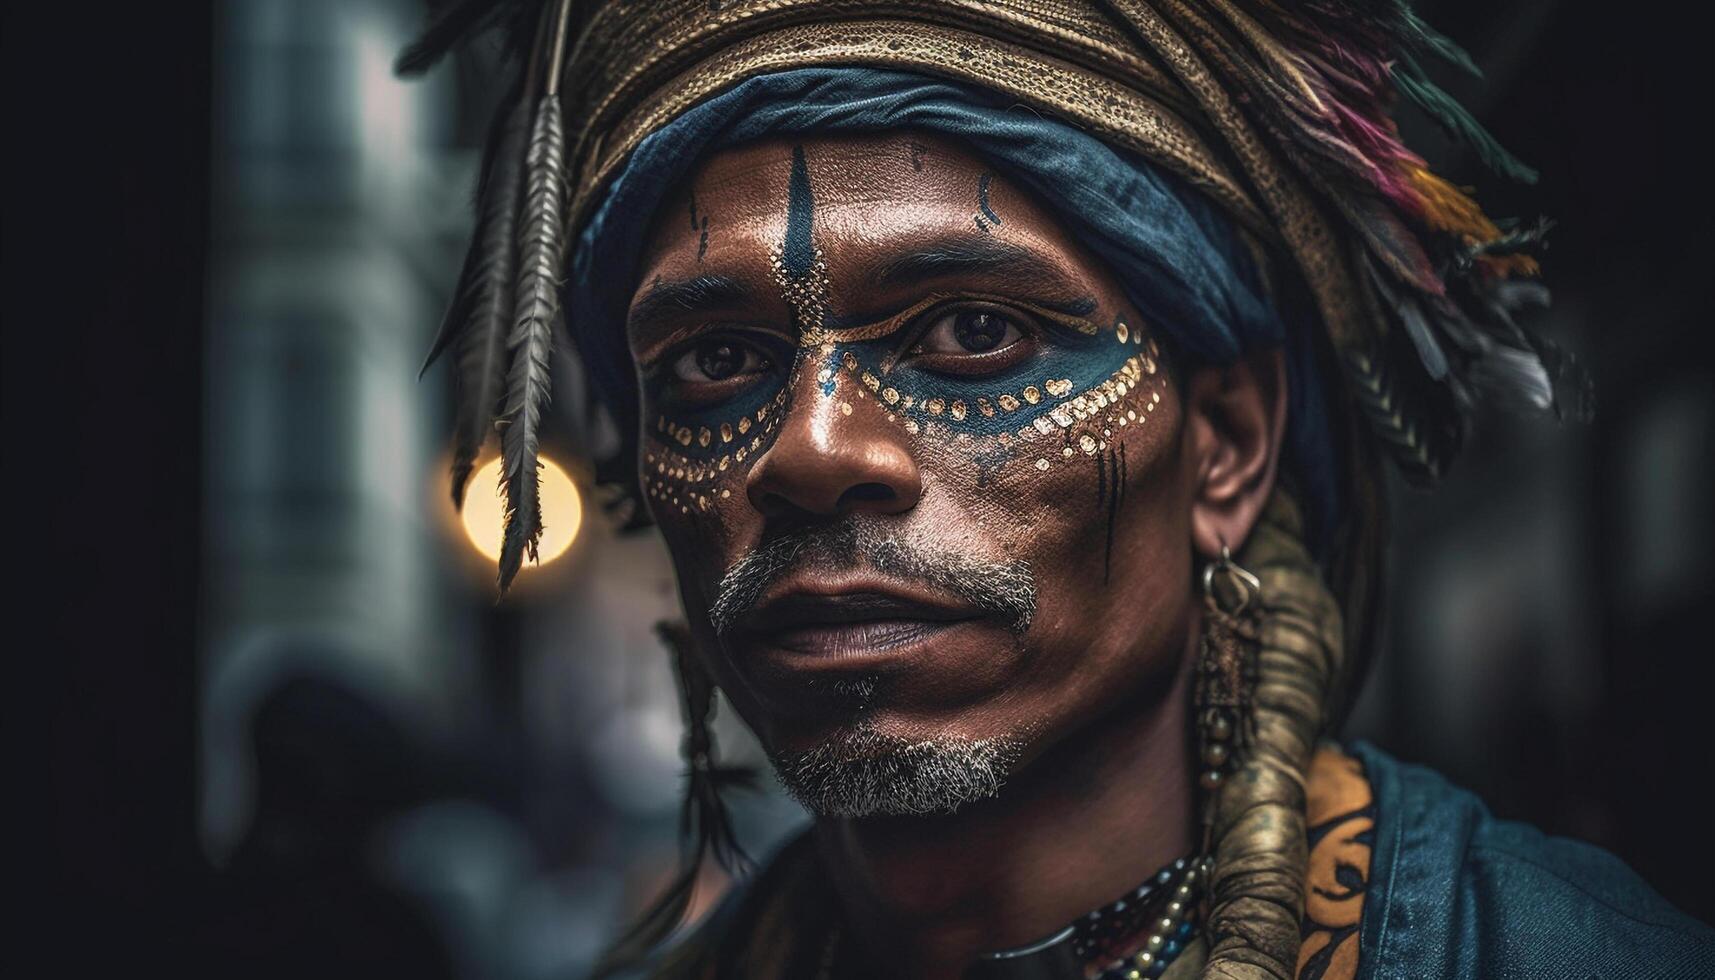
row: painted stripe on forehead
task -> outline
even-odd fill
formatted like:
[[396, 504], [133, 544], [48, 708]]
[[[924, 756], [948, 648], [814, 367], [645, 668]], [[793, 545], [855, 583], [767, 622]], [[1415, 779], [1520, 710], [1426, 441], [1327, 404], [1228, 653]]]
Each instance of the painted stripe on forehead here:
[[800, 278], [809, 274], [815, 261], [812, 226], [814, 202], [804, 151], [802, 145], [794, 147], [789, 181], [787, 221], [785, 237], [782, 247], [782, 263], [787, 274], [794, 278]]
[[826, 340], [824, 325], [829, 312], [829, 289], [825, 264], [813, 236], [813, 196], [804, 151], [801, 145], [794, 147], [788, 190], [788, 210], [785, 236], [780, 246], [771, 250], [770, 259], [775, 278], [793, 318], [801, 348], [820, 347]]

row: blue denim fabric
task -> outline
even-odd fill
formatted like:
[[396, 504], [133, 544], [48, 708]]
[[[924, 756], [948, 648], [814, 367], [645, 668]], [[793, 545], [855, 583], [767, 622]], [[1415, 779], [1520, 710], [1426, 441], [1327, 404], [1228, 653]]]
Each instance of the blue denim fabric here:
[[1003, 173], [1047, 202], [1079, 237], [1114, 268], [1150, 325], [1198, 359], [1226, 363], [1249, 349], [1285, 345], [1288, 355], [1289, 395], [1286, 466], [1297, 478], [1309, 515], [1311, 547], [1318, 549], [1339, 510], [1336, 451], [1312, 346], [1314, 313], [1295, 303], [1278, 310], [1263, 293], [1253, 261], [1224, 211], [1175, 175], [987, 90], [895, 71], [863, 68], [797, 69], [747, 80], [689, 110], [642, 141], [599, 203], [574, 246], [566, 303], [574, 333], [598, 386], [616, 402], [634, 397], [621, 329], [650, 222], [663, 198], [708, 152], [775, 135], [916, 129], [956, 137]]
[[1598, 848], [1569, 839], [1551, 837], [1520, 823], [1495, 819], [1474, 795], [1452, 786], [1429, 769], [1401, 763], [1361, 741], [1350, 747], [1362, 762], [1374, 793], [1378, 812], [1370, 880], [1361, 923], [1359, 980], [1438, 978], [1664, 978], [1694, 980], [1715, 978], [1715, 931], [1676, 910], [1619, 860]]

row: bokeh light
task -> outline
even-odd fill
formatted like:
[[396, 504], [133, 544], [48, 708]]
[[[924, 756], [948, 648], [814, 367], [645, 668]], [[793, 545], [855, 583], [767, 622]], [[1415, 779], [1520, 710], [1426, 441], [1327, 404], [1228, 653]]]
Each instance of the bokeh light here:
[[[564, 470], [549, 459], [542, 458], [540, 486], [542, 515], [544, 529], [539, 548], [539, 562], [544, 565], [565, 553], [576, 538], [582, 522], [582, 502], [576, 486]], [[498, 562], [503, 538], [505, 499], [498, 489], [502, 459], [497, 457], [477, 470], [468, 487], [461, 518], [467, 536], [475, 548], [490, 561]]]

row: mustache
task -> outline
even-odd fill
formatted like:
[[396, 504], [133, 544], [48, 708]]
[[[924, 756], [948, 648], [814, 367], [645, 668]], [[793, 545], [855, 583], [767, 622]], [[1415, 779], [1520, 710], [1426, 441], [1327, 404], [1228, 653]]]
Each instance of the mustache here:
[[813, 568], [833, 570], [866, 566], [889, 577], [912, 580], [955, 595], [981, 613], [1002, 617], [1014, 633], [1025, 633], [1036, 613], [1037, 589], [1029, 563], [1021, 560], [991, 560], [914, 545], [861, 517], [832, 524], [797, 528], [766, 541], [737, 561], [720, 579], [708, 614], [717, 635], [726, 636], [775, 584], [791, 574]]

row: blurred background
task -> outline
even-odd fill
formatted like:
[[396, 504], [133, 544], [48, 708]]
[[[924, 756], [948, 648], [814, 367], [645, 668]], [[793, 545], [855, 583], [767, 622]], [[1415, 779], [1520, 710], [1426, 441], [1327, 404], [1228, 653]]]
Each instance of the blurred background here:
[[[51, 871], [49, 886], [31, 893], [32, 936], [64, 967], [165, 961], [193, 974], [386, 973], [505, 980], [576, 976], [675, 866], [681, 720], [667, 660], [651, 628], [676, 608], [670, 567], [653, 535], [616, 536], [590, 500], [572, 546], [495, 604], [491, 569], [454, 516], [445, 491], [446, 369], [416, 376], [463, 256], [482, 132], [499, 93], [493, 46], [477, 45], [420, 82], [394, 80], [391, 59], [423, 21], [421, 0], [230, 0], [103, 12], [9, 7], [5, 30], [9, 142], [4, 264], [8, 285], [4, 390], [13, 520], [15, 710], [6, 713], [17, 773], [44, 786], [12, 793], [21, 855]], [[1556, 299], [1550, 331], [1595, 373], [1599, 408], [1592, 425], [1492, 417], [1453, 474], [1433, 496], [1397, 489], [1390, 629], [1348, 733], [1439, 769], [1501, 813], [1610, 848], [1689, 913], [1715, 919], [1715, 847], [1706, 804], [1712, 767], [1710, 493], [1715, 387], [1704, 334], [1712, 320], [1707, 36], [1551, 4], [1441, 0], [1416, 9], [1473, 53], [1487, 81], [1440, 78], [1514, 153], [1544, 172], [1537, 188], [1504, 186], [1408, 109], [1400, 122], [1441, 171], [1476, 184], [1491, 213], [1556, 218], [1545, 268]], [[734, 800], [743, 842], [761, 854], [805, 819], [775, 791]], [[576, 418], [553, 419], [547, 449], [588, 495]], [[725, 715], [717, 729], [726, 758], [762, 765], [748, 733]], [[561, 374], [556, 405], [575, 405], [575, 378]]]

